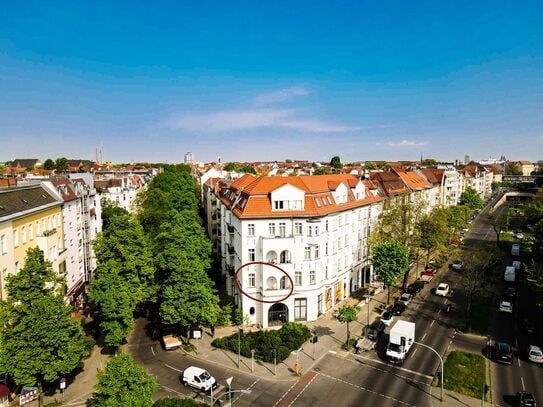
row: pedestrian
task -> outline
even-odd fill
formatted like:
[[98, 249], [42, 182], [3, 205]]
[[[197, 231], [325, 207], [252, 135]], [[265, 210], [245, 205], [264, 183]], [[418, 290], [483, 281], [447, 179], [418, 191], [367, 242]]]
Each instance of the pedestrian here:
[[214, 325], [211, 325], [211, 329], [210, 329], [211, 331], [211, 335], [213, 339], [215, 334], [215, 329]]

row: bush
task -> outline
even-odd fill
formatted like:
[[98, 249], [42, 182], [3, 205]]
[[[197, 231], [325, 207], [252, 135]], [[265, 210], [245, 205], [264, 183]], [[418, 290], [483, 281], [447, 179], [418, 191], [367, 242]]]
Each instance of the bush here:
[[277, 331], [260, 331], [242, 334], [238, 343], [238, 333], [225, 337], [217, 338], [211, 342], [213, 347], [228, 350], [235, 353], [239, 350], [244, 357], [251, 357], [251, 350], [255, 348], [255, 358], [267, 362], [273, 362], [274, 358], [273, 350], [275, 349], [277, 358], [277, 362], [281, 362], [289, 356], [291, 352], [300, 348], [302, 344], [308, 340], [310, 336], [310, 330], [304, 325], [297, 323], [285, 323], [281, 329]]
[[223, 307], [222, 307], [218, 316], [216, 325], [219, 326], [230, 326], [232, 323], [232, 305], [228, 304]]

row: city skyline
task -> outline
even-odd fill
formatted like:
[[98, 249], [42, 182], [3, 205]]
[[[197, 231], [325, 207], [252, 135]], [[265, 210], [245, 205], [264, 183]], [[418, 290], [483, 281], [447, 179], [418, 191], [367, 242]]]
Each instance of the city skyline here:
[[511, 160], [540, 160], [543, 149], [543, 57], [542, 3], [533, 1], [519, 5], [490, 3], [422, 2], [415, 4], [345, 2], [331, 6], [325, 3], [261, 4], [244, 3], [195, 5], [162, 1], [159, 7], [142, 4], [75, 4], [63, 1], [53, 8], [41, 3], [5, 6], [0, 16], [0, 132], [1, 161], [25, 157], [94, 159], [96, 148], [102, 148], [104, 160], [116, 162], [182, 162], [184, 153], [191, 151], [199, 161], [269, 161], [291, 159], [326, 160], [337, 154], [346, 162], [358, 160], [418, 160], [421, 156], [451, 162], [467, 155], [476, 160], [504, 155]]

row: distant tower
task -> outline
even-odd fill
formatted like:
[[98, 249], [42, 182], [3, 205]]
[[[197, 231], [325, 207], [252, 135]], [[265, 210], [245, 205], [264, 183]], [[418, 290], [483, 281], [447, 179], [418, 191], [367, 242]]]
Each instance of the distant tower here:
[[218, 156], [217, 161], [218, 164], [222, 163], [221, 162], [221, 158], [222, 157]]
[[184, 156], [184, 163], [187, 164], [193, 164], [194, 161], [194, 157], [192, 153], [191, 152], [187, 152]]
[[470, 161], [470, 156], [466, 154], [464, 157], [464, 164], [468, 164], [471, 160]]

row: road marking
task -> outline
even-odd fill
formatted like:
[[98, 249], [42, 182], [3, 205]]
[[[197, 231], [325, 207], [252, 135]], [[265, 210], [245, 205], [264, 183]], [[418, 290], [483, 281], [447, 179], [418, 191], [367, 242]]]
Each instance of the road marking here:
[[293, 405], [294, 403], [301, 395], [309, 386], [312, 382], [317, 377], [318, 373], [313, 376], [313, 377], [303, 388], [289, 405], [288, 405], [289, 407]]
[[[409, 373], [424, 377], [430, 380], [434, 380], [434, 376], [427, 375], [422, 373], [418, 372], [402, 367], [392, 365], [388, 363], [382, 361], [361, 356], [355, 356], [353, 355], [355, 359], [361, 359], [373, 362], [393, 368], [399, 370]], [[367, 365], [376, 369], [378, 369], [376, 367], [369, 365]]]
[[435, 324], [435, 319], [434, 321], [433, 319], [430, 325], [431, 326], [433, 326], [434, 322]]
[[181, 370], [167, 364], [163, 364], [167, 367], [175, 371], [179, 372], [183, 372], [183, 370]]
[[414, 349], [416, 350], [412, 352], [411, 357], [414, 357], [417, 351], [418, 351], [418, 347], [417, 349]]
[[521, 377], [521, 382], [523, 390], [524, 392], [526, 390], [524, 382], [523, 377]]
[[425, 338], [427, 334], [426, 332], [421, 339], [422, 342]]
[[518, 366], [520, 367], [521, 366], [520, 359], [521, 358], [517, 358]]
[[155, 355], [154, 348], [155, 347], [151, 346], [151, 351], [153, 355], [154, 357]]
[[329, 350], [328, 352], [335, 355], [336, 354], [338, 353], [335, 351], [333, 351]]
[[349, 382], [342, 379], [336, 378], [323, 373], [318, 373], [322, 376], [348, 385], [367, 392], [374, 394], [379, 396], [393, 401], [393, 402], [412, 407], [416, 407], [416, 406], [403, 401], [384, 394], [376, 392], [370, 389]]

